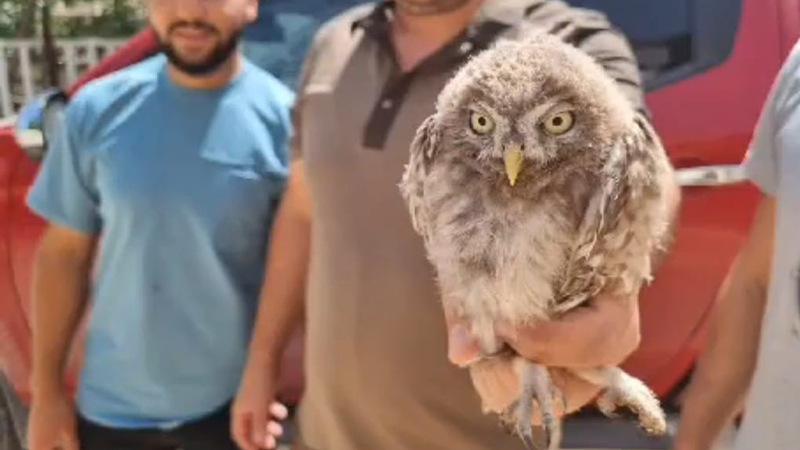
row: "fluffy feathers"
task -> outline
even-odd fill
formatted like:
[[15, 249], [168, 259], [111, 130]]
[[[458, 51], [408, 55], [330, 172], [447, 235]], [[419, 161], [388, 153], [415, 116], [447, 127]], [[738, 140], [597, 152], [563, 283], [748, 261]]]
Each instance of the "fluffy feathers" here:
[[[521, 41], [502, 41], [473, 58], [450, 81], [437, 99], [437, 111], [419, 127], [400, 187], [416, 231], [423, 236], [429, 259], [436, 269], [444, 306], [466, 318], [487, 355], [501, 349], [493, 325], [499, 321], [523, 324], [549, 319], [586, 301], [604, 288], [614, 288], [634, 296], [651, 276], [651, 255], [665, 243], [668, 230], [668, 207], [663, 193], [674, 174], [658, 138], [645, 119], [640, 117], [600, 66], [582, 52], [550, 36], [538, 34]], [[600, 368], [579, 375], [607, 388], [604, 404], [630, 404], [648, 430], [662, 432], [665, 424], [656, 399], [642, 383], [617, 369]], [[507, 158], [512, 149], [522, 149], [524, 159], [518, 177], [509, 184]], [[528, 381], [521, 369], [524, 393], [542, 385], [541, 369], [528, 362]], [[550, 423], [551, 447], [558, 446], [558, 425]], [[528, 441], [530, 424], [516, 423], [518, 429]], [[542, 392], [536, 392], [538, 404], [549, 403]], [[518, 364], [521, 358], [512, 355], [507, 363]], [[521, 408], [517, 414], [529, 414], [529, 408]]]

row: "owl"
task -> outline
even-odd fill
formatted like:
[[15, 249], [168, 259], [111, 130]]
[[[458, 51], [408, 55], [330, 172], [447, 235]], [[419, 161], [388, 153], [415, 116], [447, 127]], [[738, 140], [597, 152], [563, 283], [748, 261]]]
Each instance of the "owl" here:
[[[540, 410], [548, 449], [560, 447], [562, 426], [553, 411], [553, 401], [559, 399], [547, 368], [523, 358], [498, 339], [495, 326], [502, 322], [525, 326], [552, 319], [579, 306], [602, 291], [634, 296], [652, 277], [651, 256], [666, 249], [671, 212], [665, 194], [675, 175], [656, 132], [620, 91], [614, 82], [589, 55], [547, 34], [533, 34], [520, 39], [500, 41], [472, 58], [453, 75], [436, 100], [436, 111], [418, 127], [399, 188], [409, 210], [414, 229], [422, 236], [428, 258], [434, 268], [444, 307], [462, 317], [481, 346], [482, 356], [469, 367], [474, 371], [490, 360], [509, 364], [521, 380], [518, 400], [501, 408], [484, 406], [485, 412], [497, 413], [506, 426], [513, 426], [528, 447], [533, 446], [531, 418], [535, 404]], [[609, 416], [619, 407], [630, 407], [645, 430], [658, 435], [666, 431], [665, 416], [654, 393], [642, 382], [615, 366], [570, 371], [602, 389], [596, 405]]]

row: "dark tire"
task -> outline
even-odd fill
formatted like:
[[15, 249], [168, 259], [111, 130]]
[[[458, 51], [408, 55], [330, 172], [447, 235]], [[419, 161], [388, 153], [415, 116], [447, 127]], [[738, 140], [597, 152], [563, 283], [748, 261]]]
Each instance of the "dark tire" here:
[[25, 436], [24, 431], [26, 426], [27, 410], [18, 399], [12, 387], [3, 374], [0, 371], [0, 450], [25, 450]]

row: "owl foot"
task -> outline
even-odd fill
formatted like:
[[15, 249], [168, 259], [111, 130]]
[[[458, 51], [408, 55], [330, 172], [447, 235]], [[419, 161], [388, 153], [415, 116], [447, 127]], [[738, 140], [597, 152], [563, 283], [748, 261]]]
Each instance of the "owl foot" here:
[[[514, 421], [517, 433], [528, 449], [537, 449], [554, 450], [560, 447], [562, 437], [561, 422], [554, 412], [553, 397], [562, 396], [562, 401], [566, 402], [559, 391], [556, 395], [546, 367], [526, 361], [521, 364], [520, 374], [521, 386], [520, 396], [515, 404]], [[535, 444], [532, 425], [534, 400], [538, 406], [540, 410], [544, 436], [544, 444], [541, 448]]]
[[516, 429], [516, 413], [518, 402], [519, 401], [515, 401], [505, 408], [499, 415], [499, 422], [502, 428], [506, 433], [511, 434], [515, 433]]
[[577, 371], [576, 374], [587, 380], [605, 389], [603, 393], [597, 400], [597, 404], [602, 413], [610, 417], [616, 417], [615, 409], [622, 406], [629, 408], [636, 416], [641, 427], [648, 433], [654, 435], [662, 435], [667, 432], [667, 427], [665, 415], [655, 394], [640, 380], [629, 375], [620, 369], [615, 367], [582, 371]]

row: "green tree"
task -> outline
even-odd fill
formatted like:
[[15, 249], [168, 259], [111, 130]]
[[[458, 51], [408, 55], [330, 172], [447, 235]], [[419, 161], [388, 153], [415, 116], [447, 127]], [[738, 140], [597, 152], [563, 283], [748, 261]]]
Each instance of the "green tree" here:
[[[108, 37], [124, 37], [132, 35], [142, 28], [144, 24], [141, 12], [141, 0], [94, 0], [101, 5], [101, 14], [88, 18], [54, 18], [53, 24], [55, 37], [81, 37], [85, 36]], [[81, 0], [67, 0], [65, 4], [73, 4]]]
[[0, 38], [16, 38], [31, 37], [35, 35], [36, 26], [38, 18], [37, 12], [38, 6], [36, 0], [0, 0]]
[[[78, 3], [94, 3], [100, 5], [100, 13], [92, 17], [54, 17], [52, 21], [54, 37], [124, 37], [129, 36], [141, 29], [144, 24], [141, 8], [141, 0], [62, 0], [65, 5], [74, 5]], [[0, 0], [0, 38], [31, 38], [36, 36], [41, 26], [41, 10], [42, 2], [46, 1], [54, 6], [59, 0]]]

